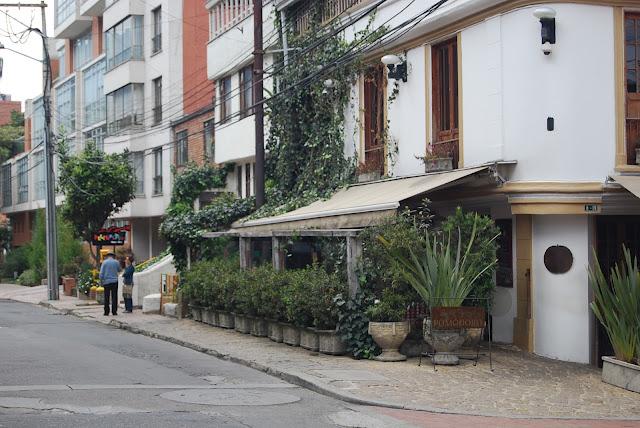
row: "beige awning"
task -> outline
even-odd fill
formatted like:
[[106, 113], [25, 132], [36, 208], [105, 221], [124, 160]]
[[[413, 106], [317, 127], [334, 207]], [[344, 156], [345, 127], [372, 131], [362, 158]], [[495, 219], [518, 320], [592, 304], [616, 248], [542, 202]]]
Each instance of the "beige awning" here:
[[614, 176], [613, 179], [627, 190], [633, 194], [640, 199], [640, 176]]
[[317, 201], [309, 205], [281, 215], [242, 222], [237, 222], [232, 226], [237, 230], [248, 229], [257, 230], [283, 230], [315, 228], [359, 228], [369, 226], [390, 215], [394, 214], [404, 201], [413, 197], [452, 185], [488, 169], [487, 165], [480, 167], [383, 180], [369, 183], [355, 184], [342, 189], [327, 200]]

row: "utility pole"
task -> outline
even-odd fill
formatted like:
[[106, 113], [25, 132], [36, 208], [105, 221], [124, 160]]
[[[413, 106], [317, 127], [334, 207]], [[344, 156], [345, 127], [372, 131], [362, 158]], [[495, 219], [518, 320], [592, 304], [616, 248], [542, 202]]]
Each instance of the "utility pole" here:
[[265, 159], [264, 146], [264, 131], [263, 78], [263, 62], [264, 52], [263, 47], [262, 0], [254, 0], [254, 62], [253, 69], [254, 87], [253, 94], [254, 98], [255, 130], [255, 148], [256, 164], [254, 173], [255, 175], [255, 184], [256, 208], [263, 206], [265, 197], [264, 190], [265, 175], [264, 168]]

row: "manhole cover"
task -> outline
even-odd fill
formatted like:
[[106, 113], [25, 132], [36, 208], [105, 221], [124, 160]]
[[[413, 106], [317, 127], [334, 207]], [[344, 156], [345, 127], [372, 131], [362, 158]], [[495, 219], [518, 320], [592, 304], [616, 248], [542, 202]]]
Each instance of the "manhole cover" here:
[[173, 391], [161, 394], [161, 397], [170, 400], [184, 403], [221, 406], [265, 406], [292, 403], [300, 401], [300, 397], [292, 395], [277, 392], [235, 389], [209, 389], [207, 390], [185, 390]]

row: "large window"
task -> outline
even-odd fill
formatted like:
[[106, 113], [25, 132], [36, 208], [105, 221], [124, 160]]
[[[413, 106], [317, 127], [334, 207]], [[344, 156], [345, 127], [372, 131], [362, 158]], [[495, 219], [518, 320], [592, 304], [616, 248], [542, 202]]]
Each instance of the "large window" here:
[[176, 165], [180, 166], [185, 165], [188, 161], [188, 138], [187, 131], [183, 130], [176, 134]]
[[640, 164], [640, 86], [639, 82], [640, 78], [640, 14], [630, 14], [625, 15], [625, 52], [626, 106], [626, 133], [627, 163], [633, 165]]
[[43, 101], [42, 97], [41, 97], [33, 101], [32, 108], [33, 109], [32, 118], [31, 147], [34, 149], [41, 146], [44, 141], [45, 130], [44, 132], [44, 114]]
[[134, 194], [137, 196], [144, 196], [144, 152], [131, 152], [129, 158], [134, 171], [135, 177], [135, 187]]
[[110, 70], [119, 65], [130, 60], [143, 59], [143, 16], [133, 15], [128, 17], [105, 32], [105, 39], [107, 63], [107, 70]]
[[144, 99], [143, 88], [143, 84], [129, 84], [107, 95], [107, 131], [109, 136], [135, 126], [143, 125]]
[[1, 174], [2, 176], [2, 206], [7, 207], [12, 205], [12, 177], [11, 164], [6, 164], [2, 166]]
[[203, 130], [204, 132], [204, 148], [205, 158], [209, 160], [214, 161], [215, 157], [214, 126], [214, 119], [204, 122]]
[[162, 147], [153, 150], [153, 160], [154, 164], [153, 169], [153, 195], [158, 195], [162, 194], [163, 190], [162, 152]]
[[104, 59], [88, 67], [83, 74], [84, 96], [84, 126], [88, 127], [100, 122], [103, 122], [106, 118], [106, 100], [104, 94], [104, 75], [106, 63]]
[[25, 156], [17, 161], [17, 170], [18, 192], [18, 203], [23, 203], [28, 201], [28, 156]]
[[162, 50], [162, 16], [161, 7], [159, 6], [152, 11], [153, 22], [152, 35], [152, 53], [156, 53]]
[[377, 172], [381, 175], [384, 175], [385, 161], [385, 140], [384, 136], [385, 122], [385, 97], [386, 91], [384, 70], [382, 65], [370, 67], [365, 73], [364, 78], [364, 161], [365, 172]]
[[253, 98], [253, 64], [242, 69], [239, 74], [240, 86], [240, 113], [241, 117], [245, 117], [252, 114]]
[[104, 124], [103, 126], [99, 126], [88, 131], [84, 133], [85, 141], [89, 142], [89, 141], [93, 142], [98, 150], [104, 151], [104, 139], [106, 135], [106, 127]]
[[58, 49], [59, 71], [59, 77], [61, 78], [65, 76], [67, 74], [66, 69], [66, 53], [65, 48], [64, 46], [59, 49]]
[[159, 77], [153, 80], [154, 103], [153, 112], [153, 124], [156, 125], [162, 123], [162, 77]]
[[69, 137], [75, 130], [76, 121], [75, 120], [75, 78], [71, 78], [61, 85], [57, 87], [55, 96], [56, 102], [56, 109], [55, 114], [57, 118], [56, 122], [58, 130], [64, 132]]
[[58, 26], [75, 13], [76, 5], [76, 0], [57, 0], [56, 4], [55, 13], [55, 25]]
[[90, 30], [85, 33], [73, 41], [73, 51], [74, 69], [77, 70], [87, 63], [92, 59], [92, 31]]
[[45, 166], [44, 151], [33, 152], [33, 160], [34, 182], [34, 200], [41, 200], [45, 198]]
[[231, 77], [229, 76], [224, 78], [219, 82], [220, 92], [220, 121], [224, 122], [230, 119], [232, 111], [232, 104], [231, 83]]
[[432, 79], [433, 101], [433, 132], [432, 153], [437, 156], [445, 158], [451, 158], [454, 169], [458, 167], [459, 154], [458, 141], [459, 137], [458, 120], [458, 74], [457, 51], [457, 42], [455, 38], [432, 47], [432, 60], [433, 74]]

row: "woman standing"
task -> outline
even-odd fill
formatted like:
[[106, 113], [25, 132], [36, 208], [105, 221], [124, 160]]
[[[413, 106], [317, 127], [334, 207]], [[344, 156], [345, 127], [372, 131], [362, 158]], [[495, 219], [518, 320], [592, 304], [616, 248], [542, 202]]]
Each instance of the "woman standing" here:
[[125, 312], [130, 314], [133, 310], [132, 300], [133, 284], [133, 277], [135, 270], [135, 268], [133, 264], [134, 260], [133, 256], [131, 254], [125, 258], [125, 266], [123, 274], [123, 295], [125, 306]]

